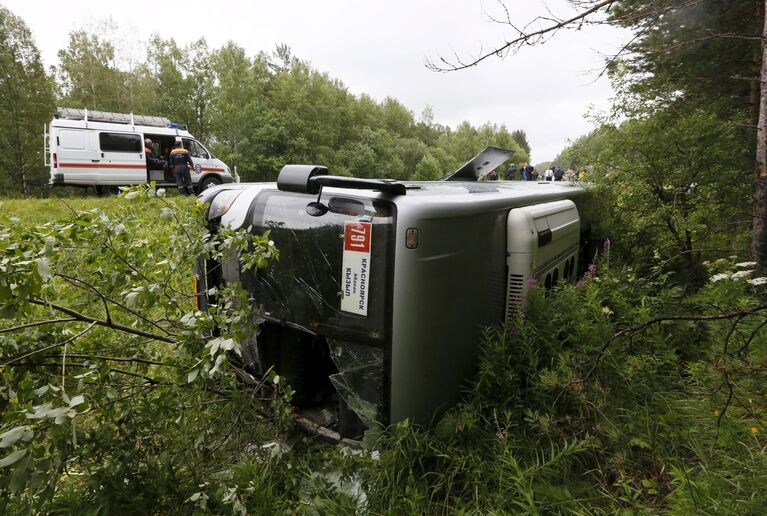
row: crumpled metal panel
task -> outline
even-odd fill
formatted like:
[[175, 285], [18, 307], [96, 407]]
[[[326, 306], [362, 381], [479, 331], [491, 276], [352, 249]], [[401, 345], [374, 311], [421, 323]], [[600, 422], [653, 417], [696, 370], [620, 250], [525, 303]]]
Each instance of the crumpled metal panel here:
[[514, 152], [496, 147], [488, 146], [482, 151], [456, 171], [446, 177], [442, 180], [451, 181], [477, 181], [481, 177], [486, 175], [509, 159], [510, 159]]
[[368, 428], [376, 426], [383, 420], [384, 400], [384, 351], [381, 349], [338, 340], [329, 340], [330, 354], [339, 372], [330, 376], [331, 381], [339, 395], [349, 407], [363, 422]]

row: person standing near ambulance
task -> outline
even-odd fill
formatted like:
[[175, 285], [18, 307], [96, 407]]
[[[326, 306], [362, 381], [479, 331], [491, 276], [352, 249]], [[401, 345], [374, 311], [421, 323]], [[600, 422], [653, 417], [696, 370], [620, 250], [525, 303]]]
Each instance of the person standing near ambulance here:
[[175, 147], [170, 154], [170, 164], [174, 168], [176, 181], [179, 191], [182, 195], [194, 195], [192, 183], [190, 168], [194, 166], [191, 156], [188, 150], [184, 148], [181, 139], [176, 139]]

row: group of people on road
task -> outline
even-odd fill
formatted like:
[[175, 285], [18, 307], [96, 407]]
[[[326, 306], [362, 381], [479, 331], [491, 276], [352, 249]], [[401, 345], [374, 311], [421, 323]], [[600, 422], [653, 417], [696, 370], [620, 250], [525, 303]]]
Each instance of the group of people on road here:
[[149, 138], [145, 138], [145, 153], [147, 168], [149, 170], [158, 170], [169, 171], [174, 176], [179, 192], [183, 195], [193, 195], [194, 193], [191, 176], [191, 170], [194, 166], [191, 156], [188, 150], [184, 148], [183, 143], [181, 139], [176, 139], [174, 148], [167, 155], [167, 159], [158, 158], [153, 149], [153, 141]]
[[[585, 177], [585, 170], [581, 170], [577, 172], [571, 169], [565, 171], [560, 167], [552, 164], [543, 174], [539, 174], [534, 166], [529, 163], [525, 163], [519, 170], [513, 162], [507, 169], [505, 179], [508, 180], [533, 181], [564, 181], [582, 181]], [[487, 175], [489, 180], [497, 180], [499, 175], [493, 171]]]

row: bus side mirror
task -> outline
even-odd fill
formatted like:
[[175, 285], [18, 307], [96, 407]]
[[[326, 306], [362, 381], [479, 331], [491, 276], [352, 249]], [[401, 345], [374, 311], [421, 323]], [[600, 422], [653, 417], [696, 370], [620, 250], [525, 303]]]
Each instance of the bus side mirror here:
[[277, 183], [278, 190], [302, 193], [317, 194], [321, 188], [320, 184], [310, 182], [309, 179], [316, 176], [328, 174], [328, 168], [324, 166], [312, 165], [285, 165], [281, 170], [278, 176]]

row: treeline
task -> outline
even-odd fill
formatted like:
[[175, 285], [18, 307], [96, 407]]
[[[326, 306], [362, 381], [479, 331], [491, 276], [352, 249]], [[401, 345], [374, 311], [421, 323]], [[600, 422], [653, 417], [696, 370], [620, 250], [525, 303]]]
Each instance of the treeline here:
[[[644, 271], [663, 263], [685, 287], [698, 288], [707, 278], [704, 262], [723, 256], [736, 255], [746, 258], [752, 228], [759, 217], [754, 210], [753, 196], [763, 189], [755, 172], [756, 127], [758, 122], [761, 56], [760, 35], [764, 17], [763, 4], [739, 0], [723, 3], [710, 0], [690, 3], [650, 0], [616, 2], [609, 22], [632, 30], [636, 35], [624, 54], [608, 66], [617, 94], [612, 113], [601, 118], [593, 132], [576, 140], [554, 160], [559, 166], [587, 170], [588, 178], [597, 185], [603, 205], [600, 217], [613, 230], [615, 249], [624, 249], [626, 261]], [[765, 254], [752, 248], [753, 259], [762, 265]]]
[[[109, 36], [118, 32], [112, 27], [71, 31], [67, 47], [58, 51], [59, 65], [48, 75], [41, 64], [39, 53], [24, 22], [0, 6], [0, 34], [3, 53], [0, 72], [19, 88], [14, 97], [4, 94], [0, 102], [0, 130], [7, 137], [0, 141], [0, 189], [26, 191], [18, 177], [20, 169], [27, 170], [29, 184], [41, 185], [48, 175], [42, 167], [42, 126], [51, 118], [55, 106], [164, 116], [185, 125], [219, 157], [237, 169], [244, 181], [272, 180], [285, 163], [314, 163], [328, 166], [332, 174], [421, 180], [434, 179], [452, 171], [488, 144], [515, 150], [516, 162], [528, 161], [530, 150], [525, 133], [489, 123], [477, 128], [464, 121], [455, 129], [436, 123], [428, 105], [418, 117], [396, 99], [389, 97], [380, 102], [367, 95], [351, 94], [343, 83], [294, 56], [287, 45], [278, 45], [272, 53], [260, 52], [252, 57], [234, 42], [211, 50], [203, 38], [182, 48], [173, 40], [155, 36], [144, 45]], [[24, 135], [13, 136], [12, 126], [23, 128]]]

